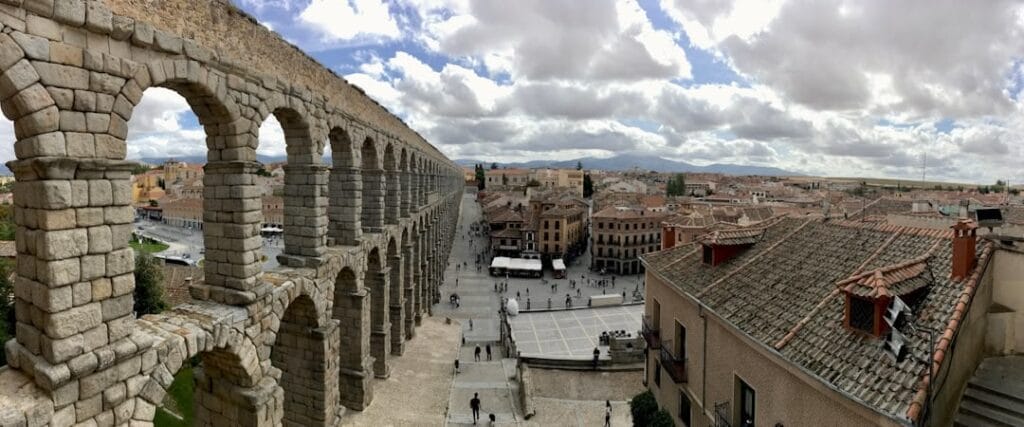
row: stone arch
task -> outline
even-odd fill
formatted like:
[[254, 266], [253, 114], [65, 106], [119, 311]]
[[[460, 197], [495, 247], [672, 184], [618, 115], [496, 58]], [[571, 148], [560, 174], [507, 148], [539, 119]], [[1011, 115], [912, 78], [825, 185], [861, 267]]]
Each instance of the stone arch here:
[[284, 392], [282, 426], [327, 426], [336, 424], [338, 395], [338, 360], [331, 357], [337, 350], [339, 329], [337, 320], [325, 321], [314, 298], [304, 292], [289, 304], [283, 313], [270, 357], [273, 367], [280, 370], [279, 383]]
[[369, 356], [370, 341], [369, 305], [367, 299], [368, 293], [360, 283], [356, 271], [346, 266], [340, 270], [335, 279], [332, 318], [337, 319], [343, 327], [340, 328], [338, 349], [340, 372], [338, 379], [339, 385], [340, 402], [348, 408], [362, 410], [372, 401], [370, 354]]
[[301, 101], [294, 98], [273, 97], [265, 108], [270, 112], [259, 120], [262, 124], [271, 115], [277, 119], [284, 133], [288, 161], [284, 167], [285, 175], [283, 204], [284, 252], [278, 259], [282, 264], [297, 267], [318, 265], [326, 249], [327, 229], [327, 167], [322, 164], [319, 147], [312, 137], [312, 130]]
[[385, 189], [384, 174], [378, 154], [377, 145], [373, 138], [367, 136], [360, 146], [362, 184], [362, 206], [360, 219], [364, 233], [381, 233], [384, 223], [384, 197]]
[[399, 154], [395, 147], [396, 142], [388, 142], [385, 147], [383, 159], [383, 163], [385, 176], [385, 208], [384, 215], [386, 224], [397, 224], [399, 219], [401, 199], [400, 194], [402, 187], [400, 183]]
[[389, 295], [388, 284], [389, 277], [387, 267], [382, 258], [381, 249], [374, 247], [366, 254], [366, 267], [363, 282], [370, 295], [370, 352], [374, 360], [373, 368], [374, 374], [377, 378], [387, 378], [389, 374], [388, 357], [390, 351], [388, 316]]
[[[0, 96], [3, 115], [14, 123], [15, 137], [15, 154], [17, 159], [67, 154], [66, 149], [63, 145], [55, 147], [46, 142], [63, 136], [58, 136], [57, 129], [51, 124], [46, 126], [45, 121], [59, 115], [56, 104], [52, 96], [40, 81], [40, 77], [29, 61], [24, 56], [24, 51], [7, 33], [0, 37], [0, 49], [4, 54], [0, 61]], [[15, 75], [22, 77], [15, 82]], [[48, 144], [50, 149], [44, 149]]]
[[142, 65], [132, 78], [128, 79], [115, 96], [109, 134], [123, 143], [127, 134], [127, 123], [135, 106], [139, 103], [145, 90], [151, 87], [164, 87], [177, 93], [185, 99], [203, 127], [207, 137], [208, 161], [212, 162], [233, 160], [250, 161], [255, 159], [256, 142], [253, 124], [250, 120], [241, 116], [239, 107], [228, 94], [227, 77], [219, 71], [211, 71], [205, 64], [190, 60], [158, 60]]
[[[280, 415], [275, 409], [277, 400], [281, 398], [280, 390], [274, 381], [266, 381], [260, 368], [256, 347], [243, 332], [233, 327], [221, 325], [197, 324], [191, 319], [180, 318], [173, 314], [147, 317], [143, 324], [150, 326], [163, 337], [151, 351], [158, 356], [155, 365], [142, 371], [142, 378], [146, 378], [135, 398], [134, 421], [152, 423], [157, 408], [161, 407], [176, 374], [196, 356], [202, 361], [193, 367], [194, 392], [193, 397], [194, 420], [196, 425], [232, 425], [237, 426], [275, 424]], [[242, 397], [246, 395], [266, 396], [259, 402]], [[92, 397], [79, 394], [79, 400]], [[159, 328], [176, 331], [172, 334]]]
[[356, 162], [355, 148], [347, 128], [336, 124], [331, 127], [328, 137], [332, 153], [332, 162], [329, 183], [328, 219], [329, 217], [328, 235], [336, 244], [349, 245], [356, 245], [361, 237], [362, 180]]

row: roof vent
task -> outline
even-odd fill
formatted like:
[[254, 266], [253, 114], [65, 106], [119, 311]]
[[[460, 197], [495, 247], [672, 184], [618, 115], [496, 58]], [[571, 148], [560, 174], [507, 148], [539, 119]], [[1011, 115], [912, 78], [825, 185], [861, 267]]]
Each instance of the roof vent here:
[[900, 316], [912, 313], [912, 309], [920, 303], [927, 294], [929, 285], [933, 282], [933, 276], [928, 264], [929, 257], [925, 256], [902, 263], [892, 265], [854, 275], [836, 283], [846, 297], [844, 320], [844, 326], [850, 330], [878, 338], [884, 336], [891, 330], [895, 330], [894, 326], [903, 320]]

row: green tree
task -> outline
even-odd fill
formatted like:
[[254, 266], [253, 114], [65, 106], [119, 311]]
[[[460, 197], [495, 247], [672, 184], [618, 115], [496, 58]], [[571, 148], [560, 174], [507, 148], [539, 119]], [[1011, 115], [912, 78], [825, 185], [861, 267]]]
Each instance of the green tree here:
[[539, 181], [535, 179], [531, 179], [527, 184], [527, 187], [537, 187], [541, 186], [541, 183]]
[[585, 174], [583, 180], [583, 197], [588, 198], [592, 197], [594, 191], [593, 187], [593, 183], [590, 174]]
[[655, 415], [658, 411], [658, 404], [650, 390], [647, 390], [635, 396], [629, 401], [629, 405], [633, 422], [633, 426], [641, 426], [645, 427], [651, 425], [655, 418]]
[[136, 254], [134, 275], [135, 279], [135, 303], [134, 308], [138, 316], [159, 313], [167, 308], [167, 304], [164, 298], [163, 277], [163, 268], [161, 263], [158, 259], [147, 253], [137, 251]]
[[674, 422], [669, 412], [664, 409], [660, 409], [655, 413], [650, 422], [649, 427], [674, 427]]
[[498, 169], [498, 164], [495, 162], [493, 162], [490, 167], [491, 170], [495, 170]]
[[475, 175], [477, 183], [478, 190], [485, 190], [485, 172], [484, 168], [482, 164], [476, 164], [475, 167]]
[[685, 174], [679, 173], [670, 178], [666, 185], [666, 196], [681, 196], [685, 194]]
[[578, 161], [576, 167], [577, 170], [582, 170], [583, 168], [582, 162], [580, 161]]
[[13, 219], [13, 206], [7, 205], [0, 205], [0, 240], [7, 241], [11, 241], [15, 240], [15, 235], [16, 225]]
[[[15, 310], [14, 287], [11, 281], [11, 270], [12, 266], [10, 262], [4, 259], [0, 259], [0, 347], [9, 340], [14, 338], [16, 325]], [[6, 352], [0, 350], [0, 366], [6, 365]]]

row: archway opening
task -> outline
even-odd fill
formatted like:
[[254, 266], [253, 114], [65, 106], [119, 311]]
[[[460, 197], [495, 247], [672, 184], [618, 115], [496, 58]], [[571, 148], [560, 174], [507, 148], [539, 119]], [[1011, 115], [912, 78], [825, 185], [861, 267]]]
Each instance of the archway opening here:
[[[308, 295], [300, 295], [286, 309], [281, 321], [271, 353], [271, 361], [274, 367], [281, 370], [280, 384], [284, 392], [282, 425], [295, 426], [333, 425], [336, 417], [338, 363], [330, 358], [332, 344], [338, 341], [337, 328], [321, 325], [316, 305]], [[331, 326], [337, 325], [332, 321]]]
[[328, 143], [331, 155], [331, 167], [328, 188], [328, 236], [335, 244], [344, 245], [356, 245], [361, 235], [361, 207], [362, 181], [355, 159], [352, 142], [346, 130], [336, 127], [331, 129], [328, 136]]
[[360, 148], [362, 185], [362, 203], [360, 220], [362, 225], [363, 232], [370, 233], [377, 233], [382, 231], [384, 215], [384, 194], [385, 190], [384, 175], [377, 151], [376, 143], [370, 138], [366, 138]]
[[376, 248], [372, 248], [367, 256], [363, 282], [370, 294], [370, 351], [374, 361], [373, 368], [375, 377], [385, 378], [389, 375], [388, 356], [390, 350], [388, 318], [387, 317], [389, 301], [388, 284], [388, 272], [382, 261], [380, 251]]

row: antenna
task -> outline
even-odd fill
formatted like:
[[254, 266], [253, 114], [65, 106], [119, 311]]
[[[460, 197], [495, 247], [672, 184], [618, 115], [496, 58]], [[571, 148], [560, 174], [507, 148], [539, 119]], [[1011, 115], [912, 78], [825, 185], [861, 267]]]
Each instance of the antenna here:
[[927, 150], [925, 150], [922, 154], [922, 180], [921, 184], [923, 189], [925, 186], [926, 177], [927, 165]]

